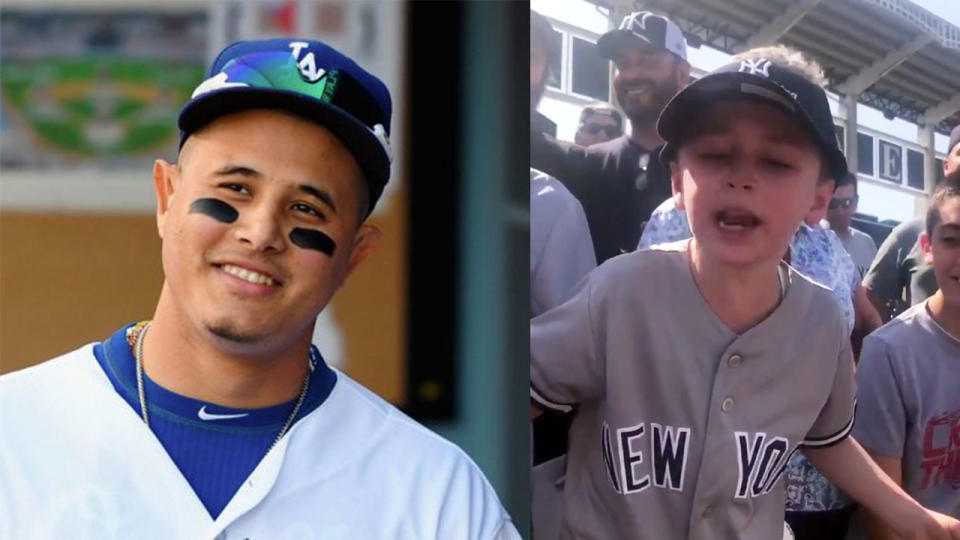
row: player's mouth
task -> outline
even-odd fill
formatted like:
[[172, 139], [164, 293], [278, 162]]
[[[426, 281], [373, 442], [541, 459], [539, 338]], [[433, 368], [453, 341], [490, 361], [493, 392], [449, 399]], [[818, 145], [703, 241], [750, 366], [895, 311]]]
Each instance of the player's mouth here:
[[630, 97], [638, 97], [643, 95], [649, 92], [652, 86], [644, 84], [639, 86], [633, 87], [626, 90], [626, 95]]
[[728, 208], [720, 210], [714, 214], [715, 221], [717, 225], [722, 231], [734, 233], [741, 232], [747, 232], [755, 229], [762, 224], [762, 220], [755, 214], [745, 209], [733, 208]]
[[271, 287], [278, 287], [283, 284], [280, 280], [265, 273], [236, 265], [227, 263], [223, 264], [215, 264], [213, 265], [225, 273], [249, 283]]

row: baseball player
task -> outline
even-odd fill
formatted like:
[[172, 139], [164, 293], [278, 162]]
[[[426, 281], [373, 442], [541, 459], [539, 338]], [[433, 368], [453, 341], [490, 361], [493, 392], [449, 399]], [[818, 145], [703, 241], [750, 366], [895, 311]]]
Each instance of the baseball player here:
[[[940, 184], [931, 199], [932, 203], [926, 218], [926, 228], [920, 239], [926, 264], [933, 266], [939, 288], [930, 298], [912, 307], [864, 340], [857, 378], [861, 396], [854, 434], [880, 466], [912, 496], [927, 507], [960, 518], [960, 363], [960, 216], [960, 181], [948, 181]], [[869, 520], [875, 538], [890, 538], [890, 532], [875, 515]]]
[[829, 292], [780, 261], [802, 217], [813, 207], [816, 184], [821, 177], [840, 177], [846, 172], [824, 91], [793, 70], [759, 57], [726, 65], [684, 88], [666, 107], [657, 123], [679, 208], [687, 212], [694, 238], [616, 257], [589, 274], [569, 301], [531, 321], [531, 392], [536, 405], [562, 410], [578, 409], [570, 433], [561, 538], [613, 538], [772, 539], [783, 535], [784, 495], [781, 477], [792, 453], [800, 447], [817, 467], [846, 492], [883, 517], [898, 533], [911, 538], [960, 538], [960, 522], [922, 508], [886, 477], [849, 435], [853, 421], [855, 388], [847, 325]]
[[[391, 96], [381, 81], [326, 44], [297, 38], [235, 43], [223, 50], [180, 114], [181, 149], [177, 165], [158, 160], [153, 170], [165, 281], [152, 321], [125, 326], [105, 340], [0, 379], [0, 538], [327, 539], [503, 539], [520, 538], [486, 479], [466, 455], [327, 364], [310, 342], [316, 317], [349, 274], [377, 247], [378, 231], [366, 222], [389, 177]], [[137, 256], [136, 246], [120, 256]]]

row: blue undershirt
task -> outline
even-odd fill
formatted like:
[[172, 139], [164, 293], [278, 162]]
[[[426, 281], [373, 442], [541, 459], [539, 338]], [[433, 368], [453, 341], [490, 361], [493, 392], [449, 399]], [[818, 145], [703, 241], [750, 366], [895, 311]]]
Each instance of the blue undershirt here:
[[[160, 386], [144, 374], [144, 388], [149, 414], [150, 428], [214, 520], [263, 458], [295, 406], [296, 399], [271, 407], [252, 409], [229, 408], [179, 395]], [[126, 332], [133, 324], [121, 329], [93, 348], [96, 359], [118, 393], [141, 416], [137, 389], [135, 359], [126, 338]], [[336, 375], [324, 362], [316, 348], [311, 347], [314, 366], [307, 394], [294, 422], [305, 416], [323, 403], [335, 385]], [[201, 409], [208, 420], [201, 419]]]

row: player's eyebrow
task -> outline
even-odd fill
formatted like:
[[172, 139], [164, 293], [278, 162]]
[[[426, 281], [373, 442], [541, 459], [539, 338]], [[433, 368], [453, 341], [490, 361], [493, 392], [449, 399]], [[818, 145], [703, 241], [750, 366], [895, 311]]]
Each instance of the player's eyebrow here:
[[214, 171], [214, 176], [227, 176], [238, 175], [253, 178], [262, 178], [263, 176], [259, 171], [245, 166], [229, 164]]
[[[332, 213], [337, 214], [337, 208], [333, 198], [327, 190], [312, 185], [307, 183], [299, 183], [297, 186], [298, 190], [316, 199], [327, 207]], [[228, 164], [214, 171], [214, 176], [227, 176], [238, 175], [250, 178], [263, 179], [263, 174], [252, 168], [240, 165]]]
[[335, 214], [337, 213], [337, 209], [332, 197], [326, 190], [307, 184], [302, 183], [298, 185], [299, 190], [317, 199], [326, 205]]

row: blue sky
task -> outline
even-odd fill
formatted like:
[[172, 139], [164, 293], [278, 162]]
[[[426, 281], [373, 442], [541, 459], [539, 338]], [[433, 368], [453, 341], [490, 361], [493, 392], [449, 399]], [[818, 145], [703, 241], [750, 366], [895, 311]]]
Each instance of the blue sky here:
[[956, 25], [960, 26], [960, 3], [956, 0], [911, 0], [913, 3], [921, 6], [944, 19], [949, 21]]

